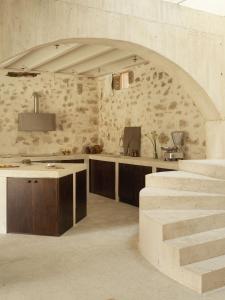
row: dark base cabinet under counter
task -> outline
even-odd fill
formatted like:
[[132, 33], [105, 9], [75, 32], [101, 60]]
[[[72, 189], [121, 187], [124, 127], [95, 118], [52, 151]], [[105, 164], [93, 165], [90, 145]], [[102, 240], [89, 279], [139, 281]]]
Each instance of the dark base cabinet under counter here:
[[158, 168], [157, 166], [156, 171], [157, 172], [163, 172], [174, 171], [176, 170], [172, 169]]
[[75, 219], [76, 223], [77, 223], [87, 216], [87, 172], [88, 171], [84, 170], [83, 171], [76, 173], [76, 187], [78, 187], [80, 188], [76, 188], [76, 202]]
[[44, 163], [78, 163], [76, 164], [84, 163], [84, 159], [71, 159], [65, 160], [67, 159], [63, 160], [51, 159], [49, 160], [41, 160], [35, 161], [33, 162]]
[[[40, 235], [59, 236], [72, 227], [76, 221], [76, 223], [83, 219], [87, 213], [87, 195], [86, 178], [87, 174], [86, 170], [77, 172], [74, 176], [73, 174], [58, 178], [7, 178], [7, 233], [18, 233]], [[76, 190], [74, 193], [73, 189], [75, 185]], [[76, 181], [74, 186], [74, 178]]]
[[73, 226], [73, 175], [69, 175], [58, 179], [49, 178], [7, 178], [7, 233], [19, 233], [43, 235], [59, 236]]
[[119, 201], [135, 206], [139, 207], [139, 193], [141, 189], [145, 187], [145, 175], [152, 173], [152, 168], [147, 166], [134, 165], [130, 164], [126, 164], [120, 163], [119, 166]]
[[89, 188], [91, 193], [97, 194], [111, 199], [115, 199], [115, 162], [114, 162], [95, 160], [90, 159], [89, 162]]

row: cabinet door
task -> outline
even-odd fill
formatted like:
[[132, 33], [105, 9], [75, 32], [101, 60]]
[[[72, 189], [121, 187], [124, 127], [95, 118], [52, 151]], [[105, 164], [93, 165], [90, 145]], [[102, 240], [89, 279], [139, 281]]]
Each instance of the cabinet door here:
[[63, 177], [59, 179], [59, 185], [58, 206], [58, 233], [61, 234], [63, 233], [73, 226], [73, 175], [69, 175]]
[[134, 200], [134, 192], [133, 188], [134, 180], [134, 170], [133, 165], [125, 164], [119, 164], [119, 197], [120, 201], [125, 203], [132, 204], [133, 204]]
[[25, 233], [30, 234], [33, 232], [32, 209], [32, 181], [28, 179], [20, 178], [8, 178], [7, 181], [7, 232], [16, 233]]
[[91, 193], [97, 194], [101, 194], [102, 192], [102, 180], [103, 182], [102, 176], [101, 165], [98, 161], [94, 160], [89, 160], [89, 189]]
[[77, 164], [82, 163], [84, 163], [84, 159], [75, 159], [71, 160], [43, 160], [35, 161], [33, 162], [46, 163], [79, 163]]
[[60, 163], [75, 163], [79, 164], [80, 163], [84, 163], [84, 159], [75, 159], [71, 160], [61, 160]]
[[84, 171], [83, 171], [76, 173], [76, 223], [83, 219], [87, 214], [87, 191], [86, 187], [87, 183], [86, 176], [87, 178], [87, 173], [85, 169]]
[[90, 192], [101, 195], [108, 198], [115, 199], [115, 164], [114, 162], [110, 162], [94, 160], [90, 160], [89, 162], [90, 178]]
[[170, 169], [160, 168], [156, 168], [156, 172], [165, 172], [170, 171], [174, 171], [176, 170]]
[[58, 233], [57, 220], [58, 222], [58, 183], [57, 179], [48, 179], [46, 178], [42, 179], [32, 179], [32, 191], [33, 213], [33, 233], [41, 235], [57, 235]]
[[139, 207], [139, 194], [142, 188], [143, 189], [145, 186], [145, 175], [152, 173], [152, 169], [151, 167], [141, 166], [132, 166], [134, 167], [133, 172], [134, 172], [133, 175], [134, 180], [133, 185], [133, 205]]
[[124, 202], [135, 206], [139, 206], [139, 194], [141, 189], [144, 188], [145, 184], [145, 175], [151, 173], [152, 171], [152, 167], [134, 165], [128, 164], [119, 164], [119, 198], [121, 202]]

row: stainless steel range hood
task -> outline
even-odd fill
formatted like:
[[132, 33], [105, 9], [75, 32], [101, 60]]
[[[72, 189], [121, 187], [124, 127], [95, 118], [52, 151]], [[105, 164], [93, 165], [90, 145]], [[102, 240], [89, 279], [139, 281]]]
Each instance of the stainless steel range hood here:
[[20, 113], [18, 117], [18, 130], [21, 131], [55, 131], [56, 129], [56, 118], [55, 114], [51, 113], [40, 113], [39, 110], [39, 96], [38, 92], [33, 94], [34, 98], [34, 112], [32, 113]]

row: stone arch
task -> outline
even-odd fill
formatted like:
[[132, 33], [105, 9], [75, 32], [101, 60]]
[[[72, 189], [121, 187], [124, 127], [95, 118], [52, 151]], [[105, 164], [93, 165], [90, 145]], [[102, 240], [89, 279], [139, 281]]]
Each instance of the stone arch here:
[[[2, 18], [2, 24], [7, 24], [1, 27], [2, 36], [6, 38], [0, 50], [0, 61], [31, 48], [61, 40], [66, 41], [84, 39], [90, 42], [121, 45], [119, 47], [133, 47], [147, 59], [152, 60], [170, 71], [185, 84], [206, 121], [220, 120], [225, 113], [222, 84], [218, 69], [211, 63], [211, 72], [207, 73], [204, 68], [208, 58], [221, 55], [221, 49], [213, 46], [221, 42], [217, 35], [212, 42], [211, 33], [200, 35], [206, 28], [192, 29], [192, 36], [186, 27], [180, 25], [180, 14], [184, 13], [165, 3], [154, 0], [143, 0], [138, 3], [134, 0], [129, 1], [129, 5], [124, 6], [117, 0], [110, 4], [105, 4], [103, 9], [96, 0], [91, 7], [89, 1], [68, 1], [38, 0], [32, 1], [26, 0], [20, 1], [14, 0], [8, 1], [2, 0], [1, 4]], [[17, 21], [9, 24], [8, 20], [13, 20], [16, 15]], [[168, 16], [173, 13], [173, 22]], [[195, 44], [195, 51], [189, 51]], [[145, 14], [150, 7], [149, 14]], [[195, 43], [197, 37], [199, 43]], [[210, 48], [210, 53], [206, 48]], [[10, 31], [11, 35], [6, 34]]]
[[191, 97], [194, 101], [199, 110], [203, 116], [205, 120], [213, 120], [218, 119], [219, 116], [217, 111], [211, 100], [207, 94], [201, 86], [186, 72], [180, 67], [168, 59], [159, 54], [152, 50], [142, 46], [130, 42], [117, 40], [113, 40], [105, 38], [71, 38], [69, 39], [65, 39], [55, 40], [48, 43], [36, 46], [30, 49], [27, 49], [18, 55], [22, 55], [28, 51], [33, 51], [40, 48], [53, 44], [79, 43], [84, 44], [96, 44], [107, 45], [121, 49], [133, 50], [137, 54], [143, 57], [148, 61], [152, 61], [159, 66], [165, 71], [169, 73], [170, 75], [179, 79], [180, 83], [184, 85]]

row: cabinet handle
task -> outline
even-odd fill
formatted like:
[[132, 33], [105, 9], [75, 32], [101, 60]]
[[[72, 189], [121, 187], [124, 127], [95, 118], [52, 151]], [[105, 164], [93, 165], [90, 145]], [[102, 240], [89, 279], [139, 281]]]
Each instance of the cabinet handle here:
[[34, 183], [38, 183], [37, 179], [36, 181], [35, 179]]
[[28, 183], [31, 183], [31, 180], [28, 180]]

